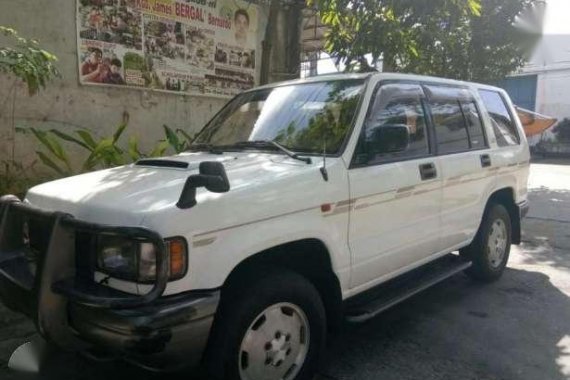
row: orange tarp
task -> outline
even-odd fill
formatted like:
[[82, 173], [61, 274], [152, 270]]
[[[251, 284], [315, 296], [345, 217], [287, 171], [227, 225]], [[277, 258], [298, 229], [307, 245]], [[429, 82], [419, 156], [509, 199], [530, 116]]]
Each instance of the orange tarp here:
[[519, 107], [515, 107], [524, 129], [526, 136], [529, 137], [539, 135], [554, 125], [558, 119], [547, 116], [528, 110]]

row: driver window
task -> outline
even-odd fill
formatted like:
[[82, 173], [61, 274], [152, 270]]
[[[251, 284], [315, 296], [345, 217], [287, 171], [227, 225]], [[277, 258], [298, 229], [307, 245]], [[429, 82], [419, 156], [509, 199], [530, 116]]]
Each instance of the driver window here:
[[425, 115], [422, 105], [423, 92], [420, 86], [411, 84], [388, 84], [380, 87], [376, 94], [364, 126], [364, 132], [358, 147], [357, 163], [370, 165], [397, 160], [411, 159], [423, 157], [429, 154]]

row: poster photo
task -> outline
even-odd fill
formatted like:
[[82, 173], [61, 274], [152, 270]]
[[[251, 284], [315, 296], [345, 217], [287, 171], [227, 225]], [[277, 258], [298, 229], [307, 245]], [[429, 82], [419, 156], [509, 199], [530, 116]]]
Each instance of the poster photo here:
[[124, 86], [197, 95], [228, 97], [255, 86], [257, 34], [259, 9], [256, 5], [238, 0], [77, 0], [78, 51], [80, 83], [85, 85]]

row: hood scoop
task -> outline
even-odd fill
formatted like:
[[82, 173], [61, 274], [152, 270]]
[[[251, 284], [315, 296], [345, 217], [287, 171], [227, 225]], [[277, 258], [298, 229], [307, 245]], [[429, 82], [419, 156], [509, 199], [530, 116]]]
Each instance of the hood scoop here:
[[158, 167], [169, 168], [186, 169], [189, 167], [189, 163], [187, 162], [171, 160], [155, 159], [141, 159], [134, 164], [137, 166]]

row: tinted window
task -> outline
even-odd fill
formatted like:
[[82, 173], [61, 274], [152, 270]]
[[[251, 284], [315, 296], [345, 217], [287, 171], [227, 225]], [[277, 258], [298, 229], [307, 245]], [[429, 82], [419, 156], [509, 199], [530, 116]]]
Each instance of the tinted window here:
[[406, 159], [424, 156], [429, 153], [428, 143], [426, 131], [426, 119], [422, 104], [423, 92], [420, 86], [403, 84], [389, 84], [381, 86], [375, 96], [373, 105], [365, 122], [363, 138], [360, 143], [356, 162], [361, 163], [373, 163], [389, 161], [397, 159]]
[[464, 117], [458, 100], [438, 100], [430, 102], [438, 147], [438, 152], [442, 154], [453, 153], [469, 150], [469, 141]]
[[518, 145], [520, 141], [514, 122], [502, 97], [498, 92], [486, 90], [480, 90], [479, 92], [492, 121], [493, 129], [499, 146]]
[[483, 125], [477, 108], [474, 102], [462, 103], [462, 105], [464, 114], [468, 129], [471, 146], [471, 149], [480, 149], [486, 146], [484, 133], [483, 130]]

